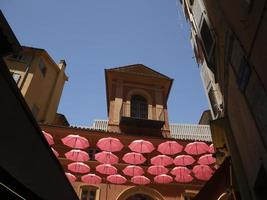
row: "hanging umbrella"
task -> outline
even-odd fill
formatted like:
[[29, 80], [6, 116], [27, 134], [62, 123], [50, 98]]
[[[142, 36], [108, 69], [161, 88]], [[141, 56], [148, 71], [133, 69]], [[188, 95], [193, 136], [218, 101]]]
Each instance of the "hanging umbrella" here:
[[177, 176], [178, 175], [182, 176], [183, 175], [187, 175], [191, 173], [191, 171], [186, 167], [176, 167], [171, 170], [171, 174]]
[[151, 164], [156, 165], [160, 165], [167, 166], [172, 164], [173, 163], [173, 159], [171, 157], [164, 155], [160, 155], [153, 157], [151, 160]]
[[65, 173], [65, 174], [70, 182], [75, 182], [76, 178], [73, 174], [69, 173]]
[[192, 181], [193, 179], [193, 177], [189, 174], [186, 174], [182, 175], [177, 175], [175, 178], [176, 181], [182, 183], [188, 183]]
[[127, 163], [136, 165], [137, 164], [141, 164], [145, 162], [146, 160], [146, 159], [142, 154], [134, 152], [130, 152], [130, 153], [125, 154], [122, 159]]
[[128, 180], [126, 178], [118, 174], [113, 174], [115, 175], [109, 175], [107, 178], [108, 181], [115, 184], [123, 184]]
[[212, 154], [215, 153], [214, 145], [212, 143], [209, 147], [208, 152]]
[[194, 166], [193, 170], [195, 177], [199, 179], [200, 180], [206, 181], [209, 180], [212, 175], [213, 171], [209, 166], [205, 165], [198, 165]]
[[108, 138], [104, 138], [100, 139], [97, 143], [97, 145], [101, 150], [105, 151], [114, 152], [121, 151], [123, 147], [123, 145], [120, 141], [119, 139], [110, 137], [106, 137]]
[[178, 155], [180, 156], [176, 156], [173, 162], [175, 165], [183, 166], [187, 166], [192, 164], [196, 161], [195, 160], [192, 156], [188, 155]]
[[96, 171], [102, 174], [111, 175], [115, 174], [117, 173], [117, 169], [113, 166], [109, 164], [100, 164], [102, 165], [98, 165], [96, 168]]
[[148, 177], [142, 176], [135, 176], [131, 178], [131, 182], [135, 184], [141, 185], [145, 185], [150, 183], [150, 179], [146, 178]]
[[148, 141], [144, 140], [134, 140], [129, 146], [130, 149], [135, 152], [142, 153], [149, 153], [153, 151], [155, 149], [152, 143]]
[[64, 145], [71, 147], [71, 148], [84, 149], [88, 147], [89, 147], [89, 143], [87, 139], [84, 137], [77, 135], [69, 135], [65, 137], [60, 140], [62, 141]]
[[207, 154], [202, 156], [201, 156], [198, 161], [198, 163], [204, 165], [208, 165], [212, 164], [216, 162], [216, 159], [211, 155], [213, 154]]
[[142, 168], [138, 166], [132, 165], [130, 165], [128, 166], [123, 169], [123, 173], [126, 175], [131, 176], [139, 176], [143, 174], [144, 174], [144, 172], [143, 168]]
[[185, 150], [188, 154], [193, 155], [198, 155], [206, 153], [208, 151], [209, 147], [206, 143], [202, 142], [194, 142], [187, 144], [185, 148]]
[[54, 141], [52, 135], [47, 132], [43, 131], [42, 132], [44, 135], [49, 145], [53, 145], [54, 143]]
[[56, 157], [59, 157], [59, 153], [53, 148], [51, 146], [51, 148], [53, 152]]
[[110, 152], [102, 151], [104, 152], [100, 152], [96, 154], [95, 155], [95, 159], [101, 163], [106, 164], [113, 164], [118, 163], [119, 158], [117, 156]]
[[158, 146], [158, 151], [163, 154], [166, 155], [173, 155], [178, 153], [182, 151], [183, 148], [184, 147], [175, 141], [167, 141], [162, 143]]
[[164, 174], [160, 174], [162, 175], [155, 176], [154, 179], [155, 182], [165, 184], [169, 183], [173, 181], [173, 178], [171, 176]]
[[73, 150], [72, 150], [66, 153], [65, 152], [65, 157], [70, 160], [74, 161], [78, 162], [76, 161], [82, 162], [87, 161], [89, 160], [89, 156], [87, 152], [80, 150], [75, 150], [77, 149]]
[[165, 167], [161, 165], [152, 165], [154, 166], [150, 166], [148, 169], [148, 173], [152, 174], [153, 175], [167, 174], [168, 173], [168, 169]]
[[85, 174], [87, 175], [83, 175], [81, 178], [81, 179], [84, 183], [91, 184], [100, 184], [102, 179], [100, 178], [102, 177], [100, 177], [95, 174]]
[[75, 163], [68, 164], [68, 170], [69, 170], [76, 173], [88, 173], [90, 171], [90, 167], [87, 165], [81, 162], [73, 162]]

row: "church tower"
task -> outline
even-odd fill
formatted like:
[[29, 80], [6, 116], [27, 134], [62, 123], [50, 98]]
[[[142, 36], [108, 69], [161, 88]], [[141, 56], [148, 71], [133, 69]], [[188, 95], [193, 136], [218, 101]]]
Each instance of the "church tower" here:
[[107, 98], [108, 120], [108, 131], [118, 132], [127, 134], [142, 135], [161, 137], [168, 137], [170, 133], [167, 108], [167, 102], [173, 79], [172, 79], [141, 64], [132, 65], [109, 69], [105, 69], [105, 74]]

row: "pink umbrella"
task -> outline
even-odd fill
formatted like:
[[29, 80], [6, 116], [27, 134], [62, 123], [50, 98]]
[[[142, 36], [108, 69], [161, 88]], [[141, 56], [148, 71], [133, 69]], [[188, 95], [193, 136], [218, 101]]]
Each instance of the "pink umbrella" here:
[[118, 159], [119, 159], [117, 156], [110, 152], [102, 151], [104, 152], [100, 152], [96, 154], [95, 155], [95, 159], [101, 163], [108, 164], [113, 164], [118, 163]]
[[195, 160], [192, 156], [188, 155], [180, 155], [176, 157], [173, 162], [175, 165], [183, 166], [187, 166], [192, 164], [196, 161]]
[[198, 161], [198, 163], [204, 165], [208, 165], [212, 164], [216, 162], [216, 159], [211, 155], [213, 154], [207, 154], [202, 156], [201, 156]]
[[145, 162], [146, 160], [146, 159], [142, 154], [134, 152], [130, 152], [130, 153], [125, 154], [122, 159], [127, 163], [132, 164], [141, 164]]
[[194, 142], [187, 144], [185, 148], [185, 150], [188, 154], [195, 155], [199, 155], [207, 152], [209, 148], [209, 147], [206, 143], [202, 142]]
[[65, 137], [60, 140], [67, 146], [72, 147], [70, 148], [84, 149], [88, 147], [89, 147], [89, 143], [87, 139], [84, 137], [77, 135], [69, 135]]
[[100, 178], [102, 177], [100, 177], [95, 174], [85, 174], [87, 175], [83, 175], [81, 178], [81, 179], [84, 183], [91, 184], [100, 184], [102, 179]]
[[90, 171], [90, 167], [87, 165], [81, 162], [73, 162], [75, 163], [68, 164], [68, 170], [69, 170], [76, 173], [88, 173]]
[[123, 171], [124, 174], [130, 176], [139, 176], [145, 173], [144, 172], [144, 171], [141, 167], [133, 165], [131, 165], [126, 167], [125, 167]]
[[53, 148], [51, 146], [51, 148], [53, 152], [56, 157], [59, 157], [59, 153]]
[[70, 182], [75, 182], [76, 178], [73, 174], [69, 173], [65, 173], [65, 174]]
[[171, 170], [171, 174], [177, 176], [178, 175], [182, 176], [183, 175], [187, 175], [191, 173], [191, 171], [186, 167], [176, 167]]
[[155, 149], [152, 143], [148, 141], [144, 140], [134, 140], [129, 146], [130, 149], [135, 152], [142, 153], [149, 153], [153, 151]]
[[148, 177], [142, 176], [135, 176], [131, 178], [131, 182], [135, 184], [141, 185], [145, 185], [150, 183], [150, 179], [146, 178]]
[[41, 132], [44, 134], [44, 135], [49, 145], [53, 145], [54, 143], [54, 141], [52, 135], [44, 131]]
[[148, 173], [152, 174], [153, 175], [157, 175], [164, 174], [168, 173], [168, 169], [165, 167], [161, 165], [152, 165], [154, 166], [150, 166], [148, 169]]
[[209, 147], [208, 152], [213, 154], [214, 153], [215, 153], [214, 145], [212, 143]]
[[115, 184], [123, 184], [128, 180], [126, 178], [118, 174], [113, 174], [115, 175], [109, 175], [107, 178], [108, 181]]
[[70, 160], [75, 161], [80, 161], [78, 162], [87, 161], [89, 160], [89, 156], [87, 152], [80, 150], [72, 150], [70, 151], [66, 153], [65, 152], [65, 157]]
[[197, 165], [195, 166], [194, 166], [193, 170], [195, 177], [199, 179], [199, 180], [203, 180], [205, 181], [209, 180], [212, 175], [213, 171], [209, 166], [205, 165]]
[[177, 175], [175, 178], [176, 181], [182, 183], [187, 183], [192, 181], [193, 179], [193, 177], [189, 174], [186, 174], [182, 175]]
[[105, 151], [114, 152], [121, 151], [123, 147], [123, 145], [120, 141], [119, 139], [110, 137], [106, 137], [108, 138], [104, 138], [100, 139], [97, 143], [97, 145], [101, 150]]
[[96, 167], [96, 171], [102, 174], [112, 175], [117, 173], [117, 169], [113, 166], [109, 164], [102, 164], [100, 165], [99, 165]]
[[166, 184], [172, 182], [173, 180], [174, 179], [170, 176], [165, 174], [160, 174], [162, 175], [159, 175], [155, 177], [154, 176], [154, 181], [158, 183]]
[[160, 155], [153, 157], [151, 160], [151, 164], [156, 165], [160, 165], [167, 166], [172, 164], [173, 163], [173, 159], [171, 157], [164, 155]]
[[162, 154], [169, 155], [173, 155], [178, 153], [182, 151], [183, 147], [183, 146], [179, 144], [175, 141], [168, 141], [161, 143], [158, 147], [158, 151], [162, 153]]

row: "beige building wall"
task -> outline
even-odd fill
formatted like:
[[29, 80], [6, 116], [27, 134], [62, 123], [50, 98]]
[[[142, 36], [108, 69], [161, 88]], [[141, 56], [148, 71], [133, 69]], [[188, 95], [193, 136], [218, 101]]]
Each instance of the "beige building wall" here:
[[60, 63], [56, 64], [46, 51], [42, 49], [33, 48], [29, 47], [23, 47], [23, 50], [17, 55], [13, 55], [5, 58], [6, 63], [10, 70], [15, 80], [17, 80], [17, 84], [28, 105], [38, 122], [51, 124], [54, 122], [61, 95], [63, 90], [64, 84], [68, 79], [65, 73], [66, 64], [64, 60], [60, 61]]

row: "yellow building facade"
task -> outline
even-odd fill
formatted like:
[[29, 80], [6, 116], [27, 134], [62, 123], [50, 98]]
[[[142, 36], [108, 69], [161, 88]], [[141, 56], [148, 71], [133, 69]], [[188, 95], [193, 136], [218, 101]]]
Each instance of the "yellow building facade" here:
[[57, 110], [63, 89], [65, 82], [68, 78], [65, 72], [66, 66], [66, 62], [62, 59], [57, 65], [55, 62], [49, 55], [46, 50], [37, 48], [27, 47], [22, 47], [22, 50], [17, 54], [8, 56], [4, 59], [6, 63], [9, 68], [12, 75], [20, 90], [33, 114], [38, 122], [42, 123], [53, 124], [62, 124], [66, 125], [68, 124], [64, 116], [57, 113]]

